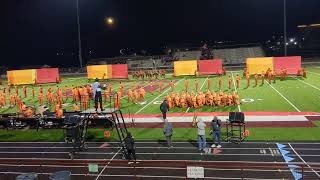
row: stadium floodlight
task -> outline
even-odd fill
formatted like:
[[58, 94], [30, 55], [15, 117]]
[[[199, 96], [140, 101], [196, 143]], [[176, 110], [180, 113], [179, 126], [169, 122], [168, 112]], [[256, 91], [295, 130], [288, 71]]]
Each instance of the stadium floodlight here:
[[320, 27], [320, 24], [310, 24], [311, 27]]
[[110, 17], [106, 17], [108, 18], [105, 18], [105, 23], [108, 25], [113, 25], [114, 23], [114, 18]]

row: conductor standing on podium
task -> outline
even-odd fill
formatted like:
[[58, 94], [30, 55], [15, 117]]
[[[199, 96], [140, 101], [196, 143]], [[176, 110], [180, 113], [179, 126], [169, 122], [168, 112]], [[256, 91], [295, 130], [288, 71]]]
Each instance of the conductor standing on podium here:
[[94, 83], [92, 85], [93, 95], [95, 103], [95, 108], [96, 112], [98, 108], [98, 103], [100, 103], [100, 107], [101, 111], [104, 111], [102, 104], [102, 100], [101, 85], [99, 82], [98, 78], [96, 78]]

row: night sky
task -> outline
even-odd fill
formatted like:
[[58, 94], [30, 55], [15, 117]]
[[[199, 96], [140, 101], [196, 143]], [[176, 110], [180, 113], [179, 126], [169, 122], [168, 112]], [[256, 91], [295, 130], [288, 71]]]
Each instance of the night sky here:
[[[197, 1], [171, 0], [80, 0], [80, 14], [83, 55], [85, 60], [92, 58], [109, 57], [118, 56], [120, 48], [150, 49], [172, 44], [192, 43], [199, 44], [203, 40], [230, 40], [238, 42], [261, 42], [271, 37], [273, 33], [282, 33], [283, 27], [283, 0], [201, 0]], [[77, 54], [76, 0], [0, 0], [0, 66], [7, 66], [12, 68], [24, 66], [42, 65], [46, 64], [61, 67], [78, 65]], [[301, 24], [320, 23], [320, 0], [287, 0], [288, 32], [295, 33], [297, 25]], [[104, 17], [114, 17], [116, 22], [113, 27], [105, 26]]]

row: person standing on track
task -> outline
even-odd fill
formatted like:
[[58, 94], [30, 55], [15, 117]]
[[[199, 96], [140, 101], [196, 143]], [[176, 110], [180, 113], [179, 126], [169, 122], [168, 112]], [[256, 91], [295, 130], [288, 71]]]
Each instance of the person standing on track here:
[[93, 92], [93, 96], [95, 101], [95, 108], [96, 112], [98, 108], [98, 103], [100, 103], [100, 108], [102, 112], [103, 110], [102, 101], [101, 86], [98, 79], [96, 78], [94, 83], [92, 85]]
[[211, 123], [211, 133], [209, 134], [212, 134], [213, 143], [211, 147], [214, 148], [214, 147], [221, 148], [221, 121], [222, 120], [218, 119], [215, 115], [214, 118]]
[[198, 118], [197, 126], [198, 130], [198, 150], [202, 152], [206, 146], [206, 140], [205, 131], [206, 125], [201, 118]]
[[166, 114], [169, 110], [169, 106], [166, 99], [161, 103], [160, 108], [161, 113], [162, 111], [163, 120], [167, 119], [166, 118]]
[[169, 148], [173, 147], [171, 138], [173, 133], [173, 129], [172, 124], [170, 121], [169, 123], [167, 119], [165, 119], [165, 122], [163, 131], [164, 135], [166, 138], [166, 140], [168, 148]]
[[127, 155], [128, 160], [132, 160], [133, 157], [134, 161], [136, 161], [135, 146], [134, 138], [132, 136], [130, 132], [128, 132], [126, 138], [124, 140], [125, 146], [128, 154]]

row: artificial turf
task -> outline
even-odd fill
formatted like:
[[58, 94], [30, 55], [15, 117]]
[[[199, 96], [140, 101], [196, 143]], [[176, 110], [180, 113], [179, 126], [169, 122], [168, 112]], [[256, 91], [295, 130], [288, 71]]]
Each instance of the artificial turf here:
[[[272, 141], [276, 142], [283, 141], [319, 141], [320, 139], [319, 126], [320, 128], [320, 121], [313, 121], [318, 127], [290, 128], [248, 128], [250, 132], [250, 136], [246, 137], [246, 141]], [[55, 142], [64, 140], [64, 134], [63, 130], [59, 129], [42, 129], [38, 131], [34, 130], [0, 130], [0, 142], [17, 142], [30, 141], [34, 142], [41, 141], [50, 141]], [[133, 135], [137, 141], [161, 141], [165, 139], [163, 135], [163, 130], [160, 128], [129, 128], [128, 131], [130, 131]], [[174, 128], [174, 132], [172, 138], [175, 141], [197, 141], [197, 128]], [[118, 136], [116, 131], [114, 130], [108, 138], [104, 137], [104, 129], [88, 129], [87, 140], [90, 141], [100, 142], [109, 141], [118, 141]], [[212, 138], [209, 134], [209, 128], [207, 128], [206, 133], [207, 139], [209, 140]], [[222, 139], [225, 139], [226, 137], [225, 129], [223, 127], [222, 132]]]
[[[221, 112], [236, 111], [253, 112], [257, 111], [274, 112], [295, 112], [299, 111], [304, 112], [319, 112], [320, 106], [320, 68], [312, 67], [307, 69], [309, 73], [307, 78], [301, 78], [289, 77], [284, 81], [277, 80], [275, 83], [261, 85], [260, 81], [258, 86], [254, 86], [254, 81], [252, 78], [250, 87], [246, 88], [246, 81], [243, 77], [237, 90], [232, 83], [232, 89], [228, 88], [227, 80], [229, 75], [235, 78], [236, 74], [242, 75], [242, 71], [227, 72], [227, 75], [222, 77], [223, 81], [222, 90], [229, 93], [235, 90], [239, 93], [240, 99], [244, 100], [239, 107], [235, 106], [229, 107], [211, 107], [205, 106], [199, 109], [187, 108], [172, 108], [169, 113], [176, 112]], [[172, 79], [176, 85], [174, 90], [175, 94], [185, 89], [185, 79], [189, 79], [189, 92], [195, 91], [195, 86], [194, 81], [198, 78], [200, 90], [206, 92], [207, 88], [207, 79], [211, 79], [211, 90], [218, 91], [218, 76], [206, 76], [200, 77], [186, 76], [184, 77], [169, 77], [163, 80], [164, 91], [161, 94], [157, 88], [153, 93], [146, 93], [145, 102], [140, 104], [128, 103], [126, 96], [121, 100], [122, 106], [122, 112], [125, 114], [159, 114], [159, 104], [169, 92], [168, 83]], [[310, 127], [308, 128], [249, 128], [251, 134], [246, 140], [279, 141], [310, 140], [320, 140], [319, 127]], [[37, 132], [33, 130], [0, 130], [0, 141], [63, 141], [63, 130], [48, 129]], [[163, 140], [162, 129], [154, 129], [132, 128], [128, 129], [133, 133], [137, 140]], [[182, 128], [176, 128], [173, 139], [179, 141], [196, 140], [196, 129]], [[117, 139], [116, 133], [112, 133], [111, 137], [107, 139], [103, 137], [103, 130], [99, 129], [90, 129], [88, 135], [89, 141], [112, 141]], [[57, 85], [62, 88], [90, 84], [84, 76], [77, 78], [63, 78], [63, 82]], [[38, 86], [33, 86], [29, 85], [28, 98], [24, 99], [27, 105], [38, 106], [37, 97]], [[136, 85], [145, 86], [149, 86], [149, 81], [134, 80], [131, 78], [127, 80], [122, 80], [125, 90]], [[1, 108], [0, 113], [9, 113], [16, 112], [16, 108]], [[113, 91], [118, 90], [119, 80], [106, 81], [113, 84]], [[72, 98], [69, 99], [64, 107], [68, 111], [72, 110]], [[56, 84], [47, 84], [43, 85], [45, 93], [48, 86], [55, 90]], [[31, 98], [31, 90], [32, 86], [36, 91], [36, 98]], [[104, 107], [108, 107], [110, 103], [106, 103]], [[319, 121], [313, 122], [319, 126]], [[1, 87], [6, 87], [6, 83]], [[20, 86], [20, 95], [21, 91], [22, 86]], [[91, 106], [94, 104], [91, 100]]]
[[[254, 81], [252, 78], [250, 86], [246, 89], [246, 81], [243, 77], [240, 83], [240, 87], [236, 89], [243, 103], [238, 107], [234, 106], [230, 107], [212, 107], [206, 106], [197, 109], [189, 108], [174, 108], [169, 112], [219, 112], [238, 111], [253, 112], [257, 111], [280, 112], [295, 112], [300, 111], [317, 112], [320, 108], [320, 85], [320, 69], [312, 67], [308, 69], [309, 73], [307, 78], [297, 77], [299, 78], [289, 77], [284, 81], [278, 80], [274, 83], [269, 84], [265, 82], [262, 86], [260, 82], [258, 86], [254, 86]], [[199, 83], [199, 90], [206, 92], [207, 90], [207, 79], [211, 79], [211, 90], [218, 91], [218, 76], [206, 76], [200, 77], [187, 76], [183, 77], [170, 77], [163, 80], [164, 91], [160, 94], [158, 88], [152, 93], [146, 93], [145, 102], [136, 104], [128, 102], [127, 98], [123, 97], [121, 101], [121, 108], [124, 114], [154, 114], [159, 113], [159, 104], [169, 92], [168, 82], [173, 79], [176, 85], [174, 92], [177, 93], [185, 90], [185, 79], [189, 79], [189, 92], [195, 92], [195, 79], [198, 79]], [[81, 78], [63, 78], [63, 82], [57, 86], [64, 88], [83, 85], [90, 84], [85, 77]], [[28, 98], [22, 100], [28, 105], [38, 106], [38, 100], [37, 96], [38, 86], [34, 86], [28, 85]], [[122, 80], [125, 90], [136, 85], [145, 86], [149, 86], [149, 80], [144, 81], [140, 80], [134, 80], [131, 78], [128, 80]], [[232, 90], [228, 88], [227, 80], [229, 75], [235, 78], [236, 74], [242, 75], [241, 71], [236, 71], [232, 72], [228, 72], [227, 75], [222, 77], [223, 83], [222, 90], [229, 93], [235, 90], [234, 84], [232, 84]], [[0, 109], [0, 113], [9, 113], [16, 112], [16, 107], [12, 108], [4, 108]], [[64, 107], [68, 111], [72, 110], [72, 98], [69, 98]], [[117, 92], [118, 88], [119, 80], [106, 81], [113, 84], [113, 90]], [[48, 84], [43, 85], [45, 93], [48, 86], [55, 90], [56, 84]], [[31, 98], [31, 88], [34, 87], [36, 91], [36, 98]], [[111, 103], [105, 103], [104, 107], [109, 107]], [[93, 106], [93, 100], [90, 101], [91, 107]], [[20, 94], [22, 94], [21, 89], [20, 85]], [[53, 104], [50, 109], [53, 109]]]

